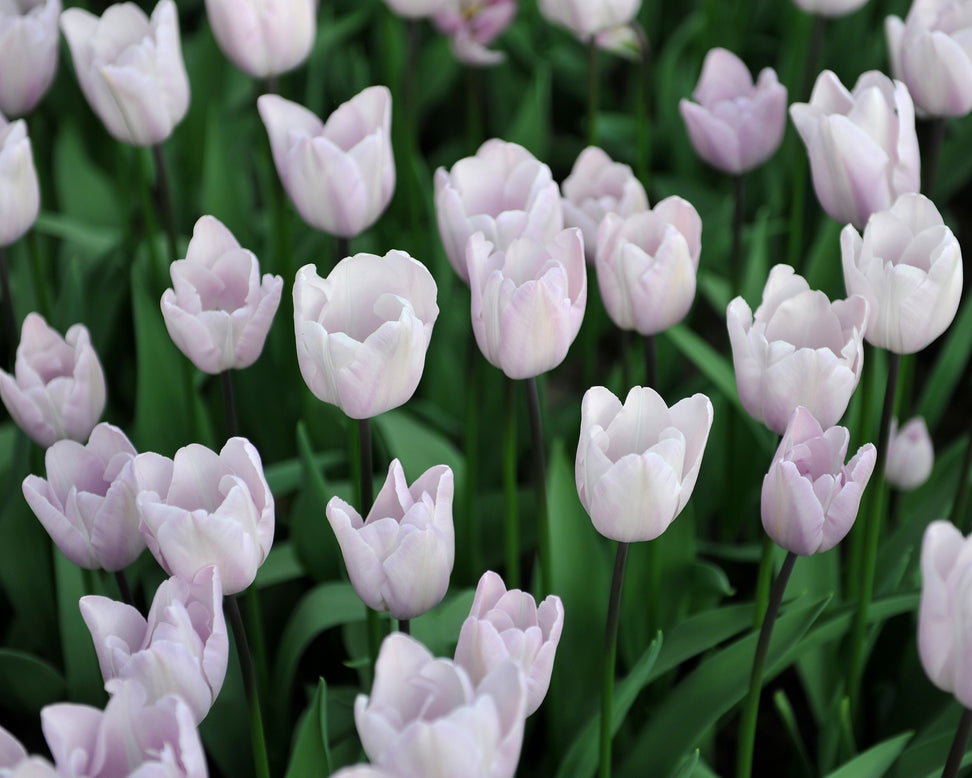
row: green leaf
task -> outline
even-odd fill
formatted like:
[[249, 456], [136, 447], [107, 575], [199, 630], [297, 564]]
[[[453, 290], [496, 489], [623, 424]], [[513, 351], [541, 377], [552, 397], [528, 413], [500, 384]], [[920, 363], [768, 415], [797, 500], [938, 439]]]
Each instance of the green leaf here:
[[913, 737], [913, 732], [907, 732], [884, 741], [874, 746], [850, 760], [836, 770], [828, 774], [827, 778], [880, 778], [885, 775], [904, 750], [908, 742]]
[[98, 704], [104, 703], [103, 681], [92, 639], [79, 610], [79, 601], [86, 593], [81, 569], [65, 557], [58, 549], [54, 551], [54, 562], [62, 656], [66, 673], [69, 696], [72, 702]]
[[387, 412], [375, 417], [373, 421], [388, 449], [391, 456], [399, 459], [402, 463], [409, 481], [416, 479], [427, 469], [440, 464], [446, 464], [453, 470], [455, 482], [455, 494], [463, 494], [465, 471], [465, 457], [448, 439], [426, 424], [422, 424], [407, 412], [399, 409]]
[[672, 778], [689, 778], [694, 774], [695, 770], [698, 765], [700, 757], [700, 749], [695, 749], [692, 753], [686, 756], [672, 774]]
[[258, 589], [297, 579], [303, 576], [304, 572], [291, 541], [284, 541], [273, 545], [267, 558], [258, 570], [256, 575], [255, 584]]
[[944, 340], [940, 344], [935, 362], [928, 377], [918, 404], [918, 414], [924, 417], [930, 430], [935, 431], [960, 381], [972, 347], [972, 297], [968, 297], [963, 303], [950, 327]]
[[10, 649], [2, 648], [0, 652], [0, 698], [5, 708], [22, 711], [28, 714], [37, 715], [43, 706], [63, 700], [66, 696], [67, 692], [65, 680], [54, 667], [30, 654]]
[[465, 589], [451, 595], [438, 606], [411, 621], [411, 634], [422, 643], [436, 656], [452, 655], [463, 623], [470, 612], [475, 595], [475, 589]]
[[528, 89], [520, 95], [519, 107], [503, 137], [510, 142], [517, 143], [525, 147], [539, 159], [545, 159], [549, 157], [550, 132], [549, 121], [551, 114], [551, 66], [546, 62], [541, 60], [533, 71], [533, 80]]
[[41, 212], [33, 227], [41, 234], [57, 238], [74, 245], [77, 250], [95, 257], [106, 254], [121, 242], [121, 233], [117, 228], [100, 226], [78, 220], [77, 218], [57, 213]]
[[284, 778], [320, 778], [331, 773], [331, 761], [328, 742], [327, 723], [327, 686], [324, 678], [320, 678], [314, 696], [298, 721], [295, 732], [293, 749]]

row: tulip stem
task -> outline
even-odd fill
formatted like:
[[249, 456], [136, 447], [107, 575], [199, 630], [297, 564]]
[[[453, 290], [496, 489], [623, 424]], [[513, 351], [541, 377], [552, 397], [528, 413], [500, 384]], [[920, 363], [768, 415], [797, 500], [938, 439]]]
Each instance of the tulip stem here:
[[137, 162], [136, 166], [138, 173], [141, 197], [144, 215], [144, 231], [148, 252], [152, 267], [151, 273], [155, 276], [158, 287], [156, 291], [159, 296], [169, 284], [168, 264], [159, 256], [155, 239], [157, 225], [148, 185], [147, 161], [142, 149], [136, 149], [137, 157]]
[[350, 238], [342, 236], [337, 236], [337, 254], [335, 264], [350, 256]]
[[224, 404], [224, 413], [227, 439], [236, 437], [238, 433], [238, 426], [231, 370], [226, 368], [220, 375], [222, 392]]
[[609, 599], [606, 623], [603, 677], [600, 740], [600, 778], [611, 778], [612, 741], [613, 728], [612, 715], [616, 652], [622, 589], [629, 544], [619, 541], [617, 548]]
[[763, 623], [769, 599], [772, 580], [773, 566], [773, 560], [775, 545], [771, 538], [764, 534], [759, 568], [758, 572], [756, 589], [754, 597], [754, 628], [759, 626]]
[[972, 730], [972, 710], [965, 708], [958, 725], [941, 778], [957, 778]]
[[[370, 418], [357, 420], [359, 464], [358, 474], [359, 497], [361, 508], [361, 516], [366, 520], [372, 508], [374, 499], [373, 484], [373, 467], [372, 440]], [[370, 666], [373, 679], [382, 636], [378, 612], [366, 606], [368, 629], [368, 639]], [[339, 238], [340, 241], [348, 239]]]
[[410, 623], [410, 619], [398, 619], [398, 631], [406, 635], [411, 635]]
[[762, 621], [751, 674], [749, 693], [745, 701], [741, 716], [737, 750], [737, 778], [747, 778], [751, 775], [757, 718], [762, 685], [764, 666], [772, 632], [780, 607], [787, 583], [796, 560], [796, 554], [788, 551], [780, 570], [773, 585], [765, 616]]
[[653, 389], [657, 391], [658, 385], [658, 371], [656, 341], [654, 335], [648, 335], [643, 338], [645, 369], [645, 386]]
[[596, 118], [599, 101], [599, 87], [598, 50], [595, 37], [592, 35], [588, 44], [588, 90], [587, 123], [587, 141], [589, 146], [596, 146], [598, 141]]
[[512, 380], [507, 379], [504, 399], [505, 409], [503, 431], [503, 480], [505, 527], [506, 579], [508, 588], [519, 588], [519, 529], [517, 491], [516, 442], [516, 401], [515, 386]]
[[731, 297], [740, 295], [742, 255], [742, 235], [745, 219], [745, 177], [742, 173], [734, 176], [734, 204], [732, 244], [729, 268]]
[[10, 339], [10, 355], [9, 364], [14, 365], [16, 348], [18, 344], [17, 337], [18, 330], [9, 277], [9, 272], [4, 249], [0, 246], [0, 297], [2, 297], [2, 312], [4, 328]]
[[137, 609], [132, 590], [124, 570], [118, 570], [113, 573], [123, 601], [128, 605]]
[[477, 571], [483, 569], [483, 563], [481, 547], [481, 529], [477, 495], [479, 464], [479, 419], [481, 395], [480, 388], [481, 362], [478, 349], [473, 338], [467, 340], [467, 368], [466, 375], [468, 375], [466, 412], [464, 436], [465, 462], [465, 505], [468, 545], [468, 562], [472, 570]]
[[257, 778], [270, 778], [270, 773], [255, 673], [237, 596], [228, 596], [224, 601], [236, 642], [243, 682], [248, 705], [254, 764]]
[[36, 230], [31, 230], [26, 237], [27, 246], [29, 251], [37, 300], [40, 311], [46, 320], [50, 321], [51, 311], [51, 304], [49, 291], [41, 261], [38, 235]]
[[542, 425], [541, 407], [536, 377], [529, 377], [526, 382], [533, 457], [536, 468], [535, 482], [537, 513], [539, 551], [541, 571], [541, 589], [539, 599], [553, 592], [552, 572], [552, 554], [546, 487], [546, 464]]
[[938, 164], [946, 132], [947, 121], [946, 117], [936, 117], [931, 123], [927, 146], [922, 169], [925, 178], [922, 192], [930, 199], [934, 199]]
[[170, 263], [178, 259], [177, 230], [172, 198], [161, 144], [157, 144], [151, 147], [156, 170], [156, 177], [157, 191], [166, 231]]

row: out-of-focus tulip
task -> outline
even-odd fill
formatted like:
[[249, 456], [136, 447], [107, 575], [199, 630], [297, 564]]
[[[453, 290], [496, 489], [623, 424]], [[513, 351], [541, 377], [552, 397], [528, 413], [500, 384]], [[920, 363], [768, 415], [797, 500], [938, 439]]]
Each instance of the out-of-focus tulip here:
[[209, 566], [198, 573], [191, 582], [172, 577], [161, 584], [156, 592], [147, 619], [134, 607], [102, 596], [90, 595], [82, 597], [79, 604], [82, 616], [92, 636], [104, 680], [131, 679], [141, 684], [148, 693], [147, 703], [151, 703], [169, 694], [179, 695], [189, 706], [197, 723], [204, 719], [221, 688], [227, 668], [229, 643], [222, 605], [222, 590], [217, 569]]
[[582, 232], [577, 228], [567, 228], [546, 244], [525, 237], [512, 240], [504, 251], [495, 249], [479, 232], [470, 237], [467, 250], [473, 331], [479, 348], [488, 361], [513, 379], [534, 377], [555, 367], [562, 362], [581, 325], [586, 305], [587, 284]]
[[873, 213], [889, 208], [902, 193], [920, 191], [920, 163], [912, 100], [905, 85], [877, 71], [869, 71], [860, 76], [852, 92], [848, 92], [833, 72], [825, 70], [816, 80], [809, 103], [795, 103], [790, 106], [790, 115], [807, 149], [815, 191], [821, 206], [835, 220], [862, 228]]
[[22, 487], [25, 499], [54, 542], [69, 560], [85, 569], [121, 570], [133, 562], [146, 546], [140, 530], [135, 501], [135, 486], [131, 464], [137, 452], [123, 432], [110, 424], [101, 423], [94, 427], [86, 446], [68, 439], [55, 441], [45, 452], [46, 479], [31, 474], [24, 479]]
[[40, 202], [38, 177], [34, 166], [31, 143], [27, 135], [26, 124], [22, 119], [9, 123], [0, 115], [0, 248], [11, 244], [27, 232], [37, 219]]
[[385, 0], [386, 4], [391, 11], [399, 16], [406, 18], [422, 18], [431, 16], [454, 4], [457, 0]]
[[267, 130], [276, 169], [287, 194], [306, 223], [315, 228], [341, 237], [354, 237], [372, 225], [388, 205], [395, 188], [395, 169], [390, 136], [392, 103], [390, 90], [384, 86], [373, 86], [365, 89], [333, 112], [325, 123], [303, 106], [273, 94], [262, 95], [257, 102], [260, 115]]
[[21, 743], [2, 727], [0, 727], [0, 776], [7, 778], [59, 778], [58, 773], [50, 763], [38, 757], [29, 757]]
[[61, 0], [8, 0], [0, 4], [0, 112], [10, 117], [23, 116], [32, 110], [49, 88], [57, 69], [58, 53], [58, 19], [61, 12]]
[[521, 672], [512, 660], [499, 664], [475, 687], [464, 669], [447, 659], [435, 659], [422, 644], [410, 637], [396, 632], [384, 638], [376, 664], [374, 682], [370, 696], [358, 695], [354, 708], [355, 724], [365, 752], [375, 766], [388, 768], [402, 778], [425, 778], [433, 774], [482, 778], [513, 778], [522, 745], [527, 695]]
[[317, 28], [316, 22], [317, 0], [277, 0], [270, 2], [263, 0], [206, 0], [207, 16], [215, 38], [222, 52], [235, 65], [250, 76], [264, 78], [275, 76], [295, 68], [306, 60], [313, 45]]
[[602, 219], [611, 212], [623, 218], [649, 209], [648, 199], [643, 186], [634, 175], [630, 166], [615, 162], [600, 148], [591, 146], [584, 149], [577, 158], [568, 177], [562, 182], [564, 224], [569, 227], [579, 227], [583, 231], [586, 257], [589, 264], [594, 264], [597, 246], [598, 228]]
[[522, 146], [497, 139], [490, 139], [481, 146], [475, 156], [461, 159], [448, 171], [440, 167], [434, 177], [436, 215], [440, 236], [450, 264], [463, 281], [469, 283], [466, 253], [468, 240], [475, 232], [482, 232], [495, 251], [505, 251], [513, 239], [526, 236], [545, 244], [563, 229], [563, 214], [559, 189], [548, 167], [539, 161]]
[[429, 469], [409, 487], [400, 461], [394, 458], [389, 468], [388, 476], [366, 520], [345, 500], [333, 496], [326, 506], [326, 514], [341, 548], [352, 585], [363, 602], [375, 610], [388, 611], [395, 619], [411, 619], [428, 611], [441, 601], [447, 590], [453, 566], [455, 545], [452, 511], [454, 479], [452, 470], [444, 464]]
[[924, 418], [918, 416], [909, 420], [899, 430], [896, 418], [892, 420], [887, 453], [885, 477], [890, 484], [901, 490], [910, 490], [915, 489], [925, 483], [931, 474], [934, 462], [934, 447]]
[[737, 388], [742, 405], [750, 415], [778, 434], [782, 435], [796, 406], [805, 406], [822, 426], [832, 427], [841, 418], [859, 381], [863, 365], [863, 341], [868, 315], [868, 302], [859, 295], [831, 302], [823, 292], [811, 290], [807, 282], [788, 265], [777, 265], [771, 271], [763, 292], [762, 302], [754, 314], [742, 297], [735, 298], [727, 308], [727, 324], [732, 350]]
[[138, 146], [152, 146], [165, 141], [185, 115], [189, 104], [189, 83], [182, 55], [176, 6], [173, 0], [160, 0], [149, 19], [141, 8], [131, 1], [110, 6], [100, 18], [80, 8], [68, 8], [60, 16], [60, 25], [69, 45], [77, 78], [90, 106], [117, 140]]
[[776, 544], [794, 553], [805, 556], [829, 550], [845, 537], [856, 519], [861, 497], [873, 470], [877, 455], [874, 445], [868, 442], [845, 464], [850, 432], [844, 427], [834, 426], [824, 430], [811, 413], [801, 406], [795, 410], [763, 482], [761, 497], [761, 516], [764, 529]]
[[575, 464], [575, 476], [578, 494], [596, 529], [605, 537], [624, 542], [651, 540], [661, 535], [687, 504], [695, 486], [713, 418], [712, 404], [707, 396], [698, 394], [680, 401], [669, 409], [662, 398], [650, 387], [635, 387], [630, 390], [623, 405], [611, 391], [603, 387], [592, 387], [585, 393], [582, 403], [581, 428]]
[[786, 123], [787, 91], [778, 81], [776, 72], [771, 68], [762, 69], [755, 85], [747, 67], [734, 53], [722, 48], [713, 48], [706, 55], [699, 81], [692, 95], [696, 103], [682, 98], [679, 108], [696, 153], [712, 166], [726, 173], [739, 175], [759, 166], [775, 153], [782, 141]]
[[471, 66], [487, 66], [497, 64], [505, 60], [505, 53], [486, 48], [490, 43], [509, 27], [516, 15], [518, 8], [517, 0], [454, 0], [434, 16], [435, 27], [450, 37], [450, 47], [457, 60]]
[[538, 4], [541, 13], [549, 22], [566, 28], [579, 38], [585, 41], [598, 32], [627, 24], [633, 20], [641, 7], [641, 0], [539, 0]]
[[961, 250], [958, 242], [932, 202], [920, 194], [904, 194], [889, 209], [877, 212], [869, 218], [862, 237], [852, 225], [846, 225], [841, 233], [841, 248], [844, 279], [848, 293], [861, 295], [868, 300], [870, 311], [865, 338], [873, 345], [900, 354], [914, 353], [924, 348], [945, 331], [954, 319], [961, 297], [963, 278]]
[[246, 438], [234, 437], [225, 444], [219, 454], [197, 443], [178, 449], [173, 460], [152, 452], [139, 454], [132, 464], [138, 488], [137, 505], [148, 548], [168, 574], [190, 581], [205, 567], [216, 565], [224, 594], [234, 594], [249, 587], [270, 550], [274, 533], [274, 501], [264, 475], [259, 453]]
[[424, 370], [425, 356], [438, 310], [436, 284], [425, 266], [404, 252], [392, 250], [383, 257], [361, 253], [341, 260], [326, 278], [319, 277], [313, 264], [299, 269], [293, 289], [297, 359], [306, 384], [318, 399], [338, 406], [349, 418], [367, 419], [408, 402], [415, 390]]
[[332, 774], [332, 778], [398, 778], [398, 774], [391, 772], [365, 764], [360, 764], [343, 768]]
[[29, 313], [24, 320], [16, 356], [14, 376], [0, 369], [0, 398], [15, 421], [39, 446], [48, 447], [58, 440], [68, 438], [81, 442], [86, 441], [101, 415], [106, 401], [105, 379], [100, 363], [92, 346], [87, 328], [80, 324], [72, 325], [63, 339], [38, 313]]
[[229, 230], [213, 216], [204, 216], [196, 222], [186, 258], [173, 262], [169, 268], [174, 288], [167, 289], [161, 300], [162, 314], [170, 336], [182, 352], [202, 371], [213, 374], [232, 368], [244, 368], [253, 364], [260, 354], [282, 294], [283, 280], [280, 276], [264, 275], [261, 282], [257, 258], [251, 251], [243, 249]]
[[696, 288], [696, 274], [700, 257], [702, 222], [695, 208], [682, 198], [673, 196], [657, 203], [654, 209], [633, 214], [625, 219], [609, 213], [601, 223], [599, 231], [596, 266], [601, 297], [612, 320], [621, 329], [638, 331], [642, 335], [657, 334], [680, 322], [687, 314], [694, 300]]
[[594, 42], [597, 48], [632, 61], [641, 61], [648, 51], [648, 41], [647, 36], [637, 21], [631, 23], [610, 28], [594, 33]]
[[455, 662], [468, 672], [473, 683], [478, 685], [496, 666], [511, 658], [524, 673], [527, 689], [526, 716], [532, 715], [539, 707], [546, 695], [563, 626], [564, 610], [560, 598], [549, 594], [538, 607], [533, 596], [518, 589], [507, 591], [501, 576], [488, 570], [480, 579], [470, 613], [462, 626], [455, 654]]
[[837, 17], [849, 14], [863, 6], [868, 0], [794, 0], [795, 4], [806, 12], [816, 15], [826, 17]]
[[893, 75], [905, 83], [919, 112], [936, 117], [955, 117], [967, 115], [972, 109], [972, 7], [968, 3], [951, 0], [917, 0], [912, 6], [905, 21], [896, 16], [886, 17], [885, 27]]

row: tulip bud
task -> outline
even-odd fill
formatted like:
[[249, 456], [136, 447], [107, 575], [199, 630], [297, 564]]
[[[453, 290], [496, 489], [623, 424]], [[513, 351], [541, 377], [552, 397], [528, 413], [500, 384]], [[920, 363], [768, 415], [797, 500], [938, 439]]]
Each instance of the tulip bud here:
[[39, 446], [46, 447], [65, 437], [80, 442], [86, 441], [102, 413], [106, 402], [105, 379], [99, 360], [91, 344], [87, 328], [80, 324], [72, 326], [63, 339], [38, 313], [31, 313], [24, 319], [13, 376], [0, 369], [0, 398], [15, 421]]
[[549, 22], [564, 27], [585, 42], [593, 35], [601, 31], [627, 24], [633, 20], [641, 7], [641, 0], [539, 0], [538, 4], [541, 13]]
[[410, 399], [420, 381], [433, 326], [439, 311], [436, 301], [437, 288], [431, 275], [424, 265], [402, 251], [391, 251], [383, 258], [368, 253], [342, 259], [324, 280], [318, 276], [314, 265], [306, 265], [298, 271], [293, 290], [295, 331], [299, 366], [307, 386], [319, 400], [337, 405], [350, 418], [366, 419], [401, 405]]
[[795, 410], [763, 482], [761, 500], [761, 516], [764, 529], [776, 544], [796, 554], [805, 556], [829, 550], [845, 537], [856, 519], [861, 497], [873, 470], [877, 454], [874, 444], [868, 443], [861, 447], [850, 461], [844, 464], [850, 436], [847, 428], [835, 426], [825, 431], [811, 413], [801, 406]]
[[917, 488], [927, 481], [932, 472], [934, 461], [934, 448], [924, 418], [917, 416], [908, 421], [899, 430], [896, 418], [892, 420], [887, 452], [885, 477], [890, 484], [901, 490], [911, 490]]
[[803, 10], [809, 13], [824, 17], [837, 17], [846, 15], [861, 8], [868, 0], [794, 0], [794, 3]]
[[325, 123], [303, 106], [272, 94], [262, 95], [257, 102], [259, 112], [268, 133], [275, 166], [284, 188], [304, 221], [312, 227], [342, 237], [354, 237], [372, 225], [388, 205], [395, 187], [395, 170], [391, 142], [391, 93], [386, 86], [373, 86], [364, 90], [333, 112]]
[[13, 117], [26, 115], [33, 109], [47, 91], [55, 75], [58, 57], [58, 19], [61, 12], [61, 0], [22, 0], [0, 4], [0, 94], [0, 112]]
[[439, 603], [446, 593], [454, 561], [454, 531], [452, 513], [454, 482], [452, 470], [445, 464], [430, 468], [409, 487], [399, 460], [395, 459], [390, 465], [388, 475], [366, 520], [346, 501], [333, 497], [326, 506], [326, 514], [342, 550], [352, 585], [363, 602], [374, 610], [387, 611], [396, 619], [410, 619], [425, 613]]
[[147, 147], [164, 142], [187, 112], [189, 101], [189, 82], [182, 56], [176, 6], [173, 0], [160, 0], [149, 19], [135, 3], [127, 2], [110, 6], [100, 18], [80, 8], [69, 8], [61, 14], [60, 24], [69, 45], [76, 74], [89, 105], [102, 121], [111, 135], [121, 142]]
[[609, 213], [602, 222], [599, 230], [596, 268], [602, 300], [613, 322], [621, 329], [638, 331], [642, 335], [657, 334], [680, 322], [687, 314], [694, 300], [696, 287], [696, 276], [701, 248], [701, 219], [693, 206], [682, 198], [672, 196], [656, 204], [654, 209], [634, 214], [625, 219]]
[[508, 27], [516, 16], [518, 5], [517, 0], [459, 0], [448, 5], [434, 15], [435, 26], [450, 38], [450, 48], [458, 61], [471, 66], [488, 66], [497, 64], [505, 60], [505, 54], [486, 47]]
[[264, 275], [261, 283], [258, 261], [253, 253], [243, 249], [226, 227], [211, 215], [197, 220], [186, 258], [171, 263], [170, 272], [174, 288], [167, 289], [161, 300], [162, 314], [170, 336], [182, 352], [202, 371], [213, 374], [232, 368], [244, 368], [253, 364], [260, 354], [282, 294], [283, 280], [280, 276]]
[[31, 143], [27, 135], [25, 121], [19, 120], [9, 123], [0, 115], [0, 248], [12, 244], [28, 231], [37, 219], [40, 202], [38, 177], [34, 166]]
[[579, 497], [598, 531], [606, 537], [623, 542], [650, 540], [660, 536], [685, 507], [695, 486], [713, 417], [712, 405], [708, 397], [698, 394], [680, 401], [669, 409], [662, 398], [650, 387], [631, 388], [623, 405], [615, 395], [604, 387], [592, 387], [585, 393], [582, 403], [581, 429], [575, 464], [575, 477]]

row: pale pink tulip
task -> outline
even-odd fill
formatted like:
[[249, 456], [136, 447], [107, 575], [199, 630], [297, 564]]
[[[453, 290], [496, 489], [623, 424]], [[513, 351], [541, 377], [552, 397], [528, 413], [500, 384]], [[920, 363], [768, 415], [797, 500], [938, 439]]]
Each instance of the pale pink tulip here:
[[598, 32], [628, 24], [637, 14], [641, 5], [641, 0], [539, 0], [538, 4], [541, 14], [550, 22], [566, 28], [579, 38], [585, 41]]
[[795, 4], [806, 12], [820, 16], [827, 17], [837, 17], [847, 15], [861, 8], [868, 0], [794, 0]]
[[455, 4], [456, 0], [385, 0], [385, 3], [392, 12], [402, 17], [412, 19], [429, 17], [450, 6]]
[[49, 88], [57, 69], [59, 36], [58, 21], [61, 10], [61, 0], [6, 0], [0, 3], [0, 112], [10, 117], [23, 116], [33, 109]]
[[885, 477], [890, 484], [901, 490], [913, 490], [925, 483], [932, 473], [934, 462], [934, 447], [925, 420], [918, 416], [909, 420], [899, 430], [897, 419], [892, 420], [887, 452]]
[[0, 775], [4, 778], [60, 778], [57, 772], [49, 762], [38, 757], [30, 757], [23, 745], [0, 725]]
[[487, 48], [499, 35], [509, 27], [516, 15], [518, 8], [518, 0], [451, 0], [434, 17], [435, 26], [449, 37], [451, 50], [458, 61], [471, 66], [489, 66], [505, 61], [505, 53]]
[[9, 123], [0, 115], [0, 249], [15, 242], [33, 226], [39, 213], [40, 197], [38, 176], [34, 165], [31, 142], [27, 135], [26, 124], [22, 119]]

